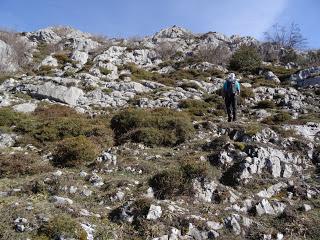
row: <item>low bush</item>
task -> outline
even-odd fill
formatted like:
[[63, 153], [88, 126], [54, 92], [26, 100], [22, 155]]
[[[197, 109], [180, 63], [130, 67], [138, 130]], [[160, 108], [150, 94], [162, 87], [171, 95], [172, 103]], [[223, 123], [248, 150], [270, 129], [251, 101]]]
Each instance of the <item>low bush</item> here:
[[56, 148], [53, 153], [53, 161], [54, 165], [61, 167], [73, 167], [87, 163], [93, 161], [97, 156], [98, 150], [96, 145], [90, 140], [83, 136], [78, 136], [80, 137], [67, 138], [63, 140], [58, 143]]
[[268, 117], [262, 121], [263, 123], [272, 125], [273, 124], [280, 124], [290, 122], [288, 121], [292, 120], [292, 116], [287, 112], [282, 112], [284, 111], [280, 112], [270, 117]]
[[180, 169], [181, 169], [184, 179], [189, 182], [193, 179], [198, 178], [203, 178], [207, 176], [208, 174], [208, 165], [206, 161], [197, 161], [193, 159], [187, 159], [181, 163]]
[[276, 105], [273, 101], [267, 100], [261, 100], [263, 101], [259, 101], [256, 106], [256, 108], [261, 109], [265, 109], [269, 108], [272, 109], [276, 107]]
[[48, 237], [51, 239], [55, 239], [68, 238], [83, 240], [87, 239], [87, 233], [83, 230], [81, 226], [76, 220], [69, 216], [64, 214], [60, 214], [59, 216], [56, 216], [47, 223], [39, 228], [38, 233], [39, 236]]
[[191, 88], [192, 89], [199, 90], [200, 88], [200, 86], [194, 82], [185, 82], [183, 83], [179, 86], [185, 90], [187, 90]]
[[211, 106], [210, 104], [202, 100], [188, 99], [180, 101], [179, 106], [180, 108], [188, 110], [191, 114], [198, 116], [202, 116], [206, 114]]
[[190, 138], [194, 132], [194, 129], [190, 118], [187, 114], [167, 109], [144, 110], [142, 109], [128, 109], [116, 114], [111, 121], [111, 127], [114, 131], [117, 143], [120, 144], [129, 140], [136, 142], [140, 142], [153, 145], [153, 144], [167, 146], [173, 146], [181, 143]]
[[36, 154], [31, 153], [25, 154], [27, 153], [18, 153], [10, 154], [2, 153], [4, 154], [0, 154], [0, 178], [5, 177], [15, 177], [13, 178], [19, 177], [25, 175], [32, 175], [44, 172], [48, 172], [52, 170], [52, 169], [51, 165], [41, 160], [40, 156]]
[[62, 52], [58, 52], [54, 54], [53, 53], [53, 57], [57, 59], [58, 63], [62, 66], [63, 66], [68, 63], [72, 64], [73, 62], [70, 57], [70, 54], [66, 52], [64, 52], [60, 51]]
[[43, 76], [51, 76], [53, 75], [53, 71], [54, 67], [45, 65], [42, 66], [38, 69], [37, 74]]
[[190, 194], [192, 191], [192, 180], [197, 178], [202, 179], [208, 177], [209, 171], [209, 166], [207, 162], [203, 162], [192, 159], [186, 159], [181, 162], [179, 166], [175, 169], [169, 170], [165, 170], [155, 175], [149, 180], [149, 185], [154, 189], [156, 198], [161, 199], [173, 198], [173, 197], [185, 194]]
[[259, 67], [261, 66], [262, 60], [262, 59], [258, 51], [254, 46], [250, 46], [242, 45], [232, 56], [230, 60], [229, 66], [232, 70], [236, 71], [245, 72], [256, 72]]
[[0, 128], [1, 128], [7, 131], [13, 131], [31, 140], [33, 140], [42, 145], [47, 145], [47, 143], [61, 140], [68, 137], [76, 137], [82, 135], [90, 138], [103, 147], [111, 146], [113, 135], [112, 131], [109, 127], [109, 122], [110, 120], [102, 116], [98, 116], [95, 118], [90, 118], [86, 115], [80, 114], [68, 107], [56, 104], [58, 105], [50, 105], [38, 107], [33, 114], [25, 114], [16, 112], [9, 108], [4, 108], [0, 109]]
[[99, 69], [101, 74], [106, 75], [108, 75], [113, 72], [107, 68], [101, 67]]
[[244, 99], [253, 98], [255, 97], [253, 96], [255, 96], [253, 91], [252, 88], [243, 87], [242, 85], [240, 93], [240, 97]]
[[180, 194], [184, 191], [184, 181], [183, 176], [181, 171], [177, 170], [166, 170], [153, 176], [149, 181], [149, 185], [153, 188], [156, 198], [161, 199], [165, 199], [173, 197]]

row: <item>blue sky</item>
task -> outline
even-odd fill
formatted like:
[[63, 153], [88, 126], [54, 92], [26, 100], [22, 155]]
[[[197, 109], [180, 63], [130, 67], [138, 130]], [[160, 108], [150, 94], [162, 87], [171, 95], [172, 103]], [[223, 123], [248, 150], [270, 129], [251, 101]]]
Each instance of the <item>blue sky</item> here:
[[270, 28], [276, 22], [286, 25], [294, 22], [300, 25], [303, 34], [308, 40], [309, 48], [320, 48], [320, 33], [319, 29], [320, 17], [320, 0], [314, 0], [90, 0], [0, 0], [0, 27], [10, 28], [19, 31], [31, 31], [53, 25], [69, 25], [84, 31], [101, 34], [111, 37], [121, 37], [150, 35], [168, 26], [178, 25], [198, 33], [212, 31], [222, 32], [228, 35], [235, 34], [254, 36], [259, 39], [263, 39], [263, 32]]

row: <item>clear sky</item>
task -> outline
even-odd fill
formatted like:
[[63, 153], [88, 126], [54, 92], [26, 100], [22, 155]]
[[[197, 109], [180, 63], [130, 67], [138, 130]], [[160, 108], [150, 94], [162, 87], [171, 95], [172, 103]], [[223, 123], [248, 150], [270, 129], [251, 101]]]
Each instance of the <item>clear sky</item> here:
[[320, 48], [320, 0], [0, 0], [0, 27], [10, 28], [19, 31], [31, 31], [54, 25], [68, 25], [87, 32], [102, 34], [111, 37], [143, 36], [152, 34], [163, 28], [175, 25], [181, 26], [197, 33], [212, 31], [222, 32], [228, 35], [236, 34], [253, 36], [259, 39], [263, 39], [263, 33], [276, 22], [286, 25], [292, 22], [299, 24], [303, 34], [308, 40], [308, 47], [313, 48]]

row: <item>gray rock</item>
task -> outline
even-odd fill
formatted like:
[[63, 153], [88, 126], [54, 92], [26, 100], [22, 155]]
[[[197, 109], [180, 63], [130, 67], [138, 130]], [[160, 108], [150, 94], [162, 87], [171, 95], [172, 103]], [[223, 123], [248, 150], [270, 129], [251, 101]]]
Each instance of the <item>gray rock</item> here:
[[74, 61], [79, 63], [80, 65], [81, 66], [87, 63], [89, 55], [88, 54], [88, 53], [77, 50], [73, 52], [71, 58]]
[[217, 222], [209, 221], [207, 222], [206, 223], [207, 227], [211, 230], [219, 230], [223, 228], [223, 224]]
[[51, 56], [48, 56], [41, 62], [40, 66], [45, 66], [54, 67], [58, 67], [59, 65], [57, 59]]
[[10, 46], [1, 40], [0, 41], [0, 71], [5, 72], [13, 72], [18, 70], [18, 65], [16, 61], [14, 49]]
[[217, 184], [213, 181], [210, 182], [206, 180], [202, 181], [197, 180], [199, 179], [194, 179], [193, 182], [193, 190], [195, 193], [195, 197], [198, 201], [209, 202], [209, 203], [212, 202], [214, 191], [216, 190], [217, 186]]
[[280, 81], [278, 77], [271, 71], [267, 71], [269, 72], [266, 72], [265, 76], [267, 80], [271, 80], [277, 83], [280, 83]]
[[29, 102], [30, 103], [24, 103], [13, 106], [13, 109], [18, 112], [27, 113], [29, 113], [34, 112], [37, 107], [37, 104]]
[[25, 218], [24, 218], [19, 217], [14, 220], [15, 227], [17, 232], [24, 232], [26, 230], [26, 226], [24, 226], [28, 224], [28, 220]]
[[262, 198], [270, 198], [288, 186], [287, 184], [283, 182], [280, 182], [276, 184], [271, 186], [267, 189], [260, 191], [257, 195]]
[[13, 146], [15, 143], [17, 136], [15, 134], [11, 134], [3, 133], [0, 132], [0, 149], [1, 149]]
[[26, 35], [31, 41], [42, 42], [48, 43], [55, 44], [61, 41], [63, 39], [55, 33], [52, 29], [48, 28], [44, 29], [41, 29], [35, 32], [27, 33], [27, 35]]
[[241, 231], [241, 228], [239, 222], [238, 222], [240, 218], [240, 216], [236, 214], [232, 214], [234, 215], [227, 217], [228, 218], [224, 219], [224, 223], [226, 227], [227, 228], [231, 229], [234, 233], [236, 235], [240, 235]]
[[68, 104], [73, 106], [77, 105], [77, 102], [80, 97], [84, 94], [82, 90], [76, 87], [69, 87], [69, 88], [64, 86], [56, 85], [50, 82], [47, 82], [41, 85], [26, 85], [25, 88], [30, 94], [38, 98], [43, 99], [47, 99], [51, 100]]
[[306, 212], [311, 210], [312, 209], [311, 205], [305, 204], [303, 204], [303, 210]]
[[283, 212], [286, 206], [284, 203], [276, 202], [275, 202], [271, 205], [269, 201], [265, 199], [264, 199], [254, 207], [258, 215], [260, 216], [264, 214], [275, 215], [277, 215]]
[[151, 204], [149, 211], [147, 215], [147, 219], [150, 220], [156, 220], [161, 217], [162, 213], [162, 211], [161, 206], [158, 206]]
[[55, 205], [60, 206], [72, 205], [73, 203], [73, 201], [71, 199], [57, 196], [54, 196], [50, 198], [50, 201], [54, 203]]

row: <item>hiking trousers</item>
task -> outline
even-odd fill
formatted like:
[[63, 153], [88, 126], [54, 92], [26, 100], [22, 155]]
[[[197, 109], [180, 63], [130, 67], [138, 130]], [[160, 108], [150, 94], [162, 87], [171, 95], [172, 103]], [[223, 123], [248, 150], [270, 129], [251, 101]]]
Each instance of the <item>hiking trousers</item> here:
[[234, 121], [238, 120], [237, 119], [237, 97], [236, 95], [232, 95], [230, 96], [226, 96], [225, 99], [225, 104], [228, 116], [228, 120], [229, 122], [233, 120]]

